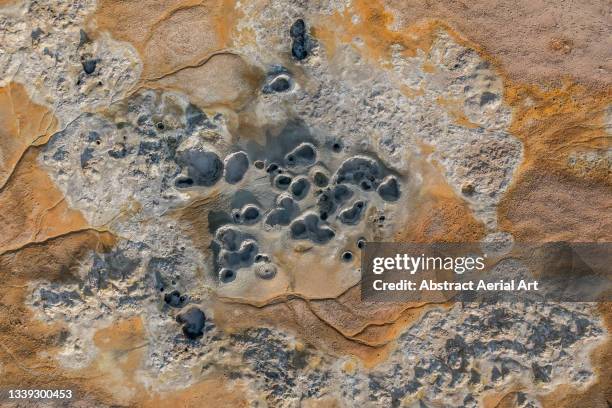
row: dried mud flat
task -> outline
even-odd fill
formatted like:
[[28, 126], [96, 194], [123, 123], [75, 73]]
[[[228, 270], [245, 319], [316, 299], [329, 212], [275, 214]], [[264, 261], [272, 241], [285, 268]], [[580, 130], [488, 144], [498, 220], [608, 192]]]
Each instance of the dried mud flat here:
[[0, 406], [377, 407], [399, 406], [534, 407], [608, 407], [611, 401], [610, 334], [610, 303], [488, 304], [367, 303], [359, 297], [359, 254], [363, 241], [430, 242], [549, 241], [610, 242], [612, 233], [611, 13], [607, 2], [500, 2], [258, 1], [44, 1], [0, 0], [0, 389], [72, 389], [73, 401], [0, 401]]

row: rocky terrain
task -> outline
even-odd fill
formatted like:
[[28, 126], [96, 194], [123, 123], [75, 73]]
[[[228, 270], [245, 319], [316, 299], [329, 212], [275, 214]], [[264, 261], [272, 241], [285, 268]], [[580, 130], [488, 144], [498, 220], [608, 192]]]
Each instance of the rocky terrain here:
[[0, 0], [0, 373], [0, 389], [72, 389], [72, 401], [0, 401], [0, 406], [150, 407], [608, 407], [612, 400], [610, 364], [610, 303], [384, 303], [361, 301], [360, 252], [365, 242], [609, 242], [612, 237], [612, 44], [609, 4], [542, 1], [495, 2], [491, 1], [307, 1], [85, 0]]

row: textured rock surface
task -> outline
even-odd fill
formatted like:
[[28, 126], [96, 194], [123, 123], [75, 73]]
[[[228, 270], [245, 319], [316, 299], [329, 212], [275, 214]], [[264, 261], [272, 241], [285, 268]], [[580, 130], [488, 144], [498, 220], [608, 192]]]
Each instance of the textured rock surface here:
[[604, 2], [587, 5], [523, 2], [510, 6], [489, 1], [462, 2], [294, 1], [60, 1], [0, 0], [0, 388], [72, 388], [76, 406], [270, 406], [274, 407], [505, 406], [606, 407], [610, 402], [610, 307], [606, 304], [410, 304], [361, 302], [359, 290], [360, 245], [364, 241], [554, 241], [611, 241], [612, 175], [609, 23]]

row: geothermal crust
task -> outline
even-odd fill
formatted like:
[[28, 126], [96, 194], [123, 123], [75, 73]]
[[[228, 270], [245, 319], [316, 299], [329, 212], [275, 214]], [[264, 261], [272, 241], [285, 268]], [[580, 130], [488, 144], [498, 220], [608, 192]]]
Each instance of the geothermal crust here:
[[[74, 2], [0, 1], [0, 206], [4, 233], [0, 240], [0, 328], [0, 387], [74, 388], [78, 406], [328, 406], [357, 407], [420, 406], [603, 406], [610, 393], [607, 370], [609, 307], [594, 303], [461, 303], [447, 304], [363, 302], [359, 294], [361, 251], [365, 242], [479, 242], [504, 246], [516, 241], [610, 241], [611, 123], [609, 80], [603, 75], [583, 72], [602, 49], [556, 37], [554, 56], [567, 71], [550, 73], [550, 61], [525, 44], [523, 67], [511, 60], [513, 53], [456, 22], [461, 13], [484, 30], [494, 30], [501, 11], [493, 6], [489, 22], [483, 21], [478, 1], [473, 14], [438, 5], [407, 7], [391, 3], [356, 1], [142, 2], [138, 4], [109, 0]], [[602, 24], [596, 12], [584, 14], [580, 38], [589, 38]], [[565, 61], [578, 48], [581, 64]], [[521, 2], [515, 13], [530, 13]], [[512, 38], [529, 35], [517, 28]]]

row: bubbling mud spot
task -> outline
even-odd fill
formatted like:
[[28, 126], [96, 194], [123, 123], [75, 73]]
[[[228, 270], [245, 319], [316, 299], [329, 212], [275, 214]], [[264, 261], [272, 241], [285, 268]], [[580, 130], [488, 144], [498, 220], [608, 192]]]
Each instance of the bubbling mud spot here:
[[400, 193], [399, 184], [396, 177], [391, 176], [387, 176], [382, 182], [377, 189], [378, 194], [386, 201], [396, 201], [400, 198]]
[[225, 158], [224, 173], [225, 181], [231, 184], [235, 184], [242, 180], [249, 167], [249, 159], [247, 154], [243, 151], [239, 151], [229, 155]]
[[[196, 185], [209, 187], [215, 185], [221, 178], [224, 166], [218, 155], [213, 152], [202, 150], [194, 150], [196, 149], [186, 151], [179, 155], [178, 162], [187, 168], [188, 177], [194, 181], [192, 182]], [[235, 177], [235, 173], [231, 175]]]
[[294, 179], [290, 186], [290, 191], [296, 200], [300, 200], [306, 197], [310, 189], [310, 184], [307, 178], [303, 177], [298, 177]]
[[198, 307], [192, 306], [184, 310], [183, 310], [177, 315], [176, 320], [178, 323], [182, 325], [182, 331], [185, 336], [190, 339], [195, 339], [199, 338], [203, 336], [203, 331], [206, 320], [205, 314]]
[[364, 201], [356, 201], [352, 206], [340, 212], [339, 217], [342, 223], [350, 225], [355, 225], [360, 221], [365, 210], [366, 205]]

